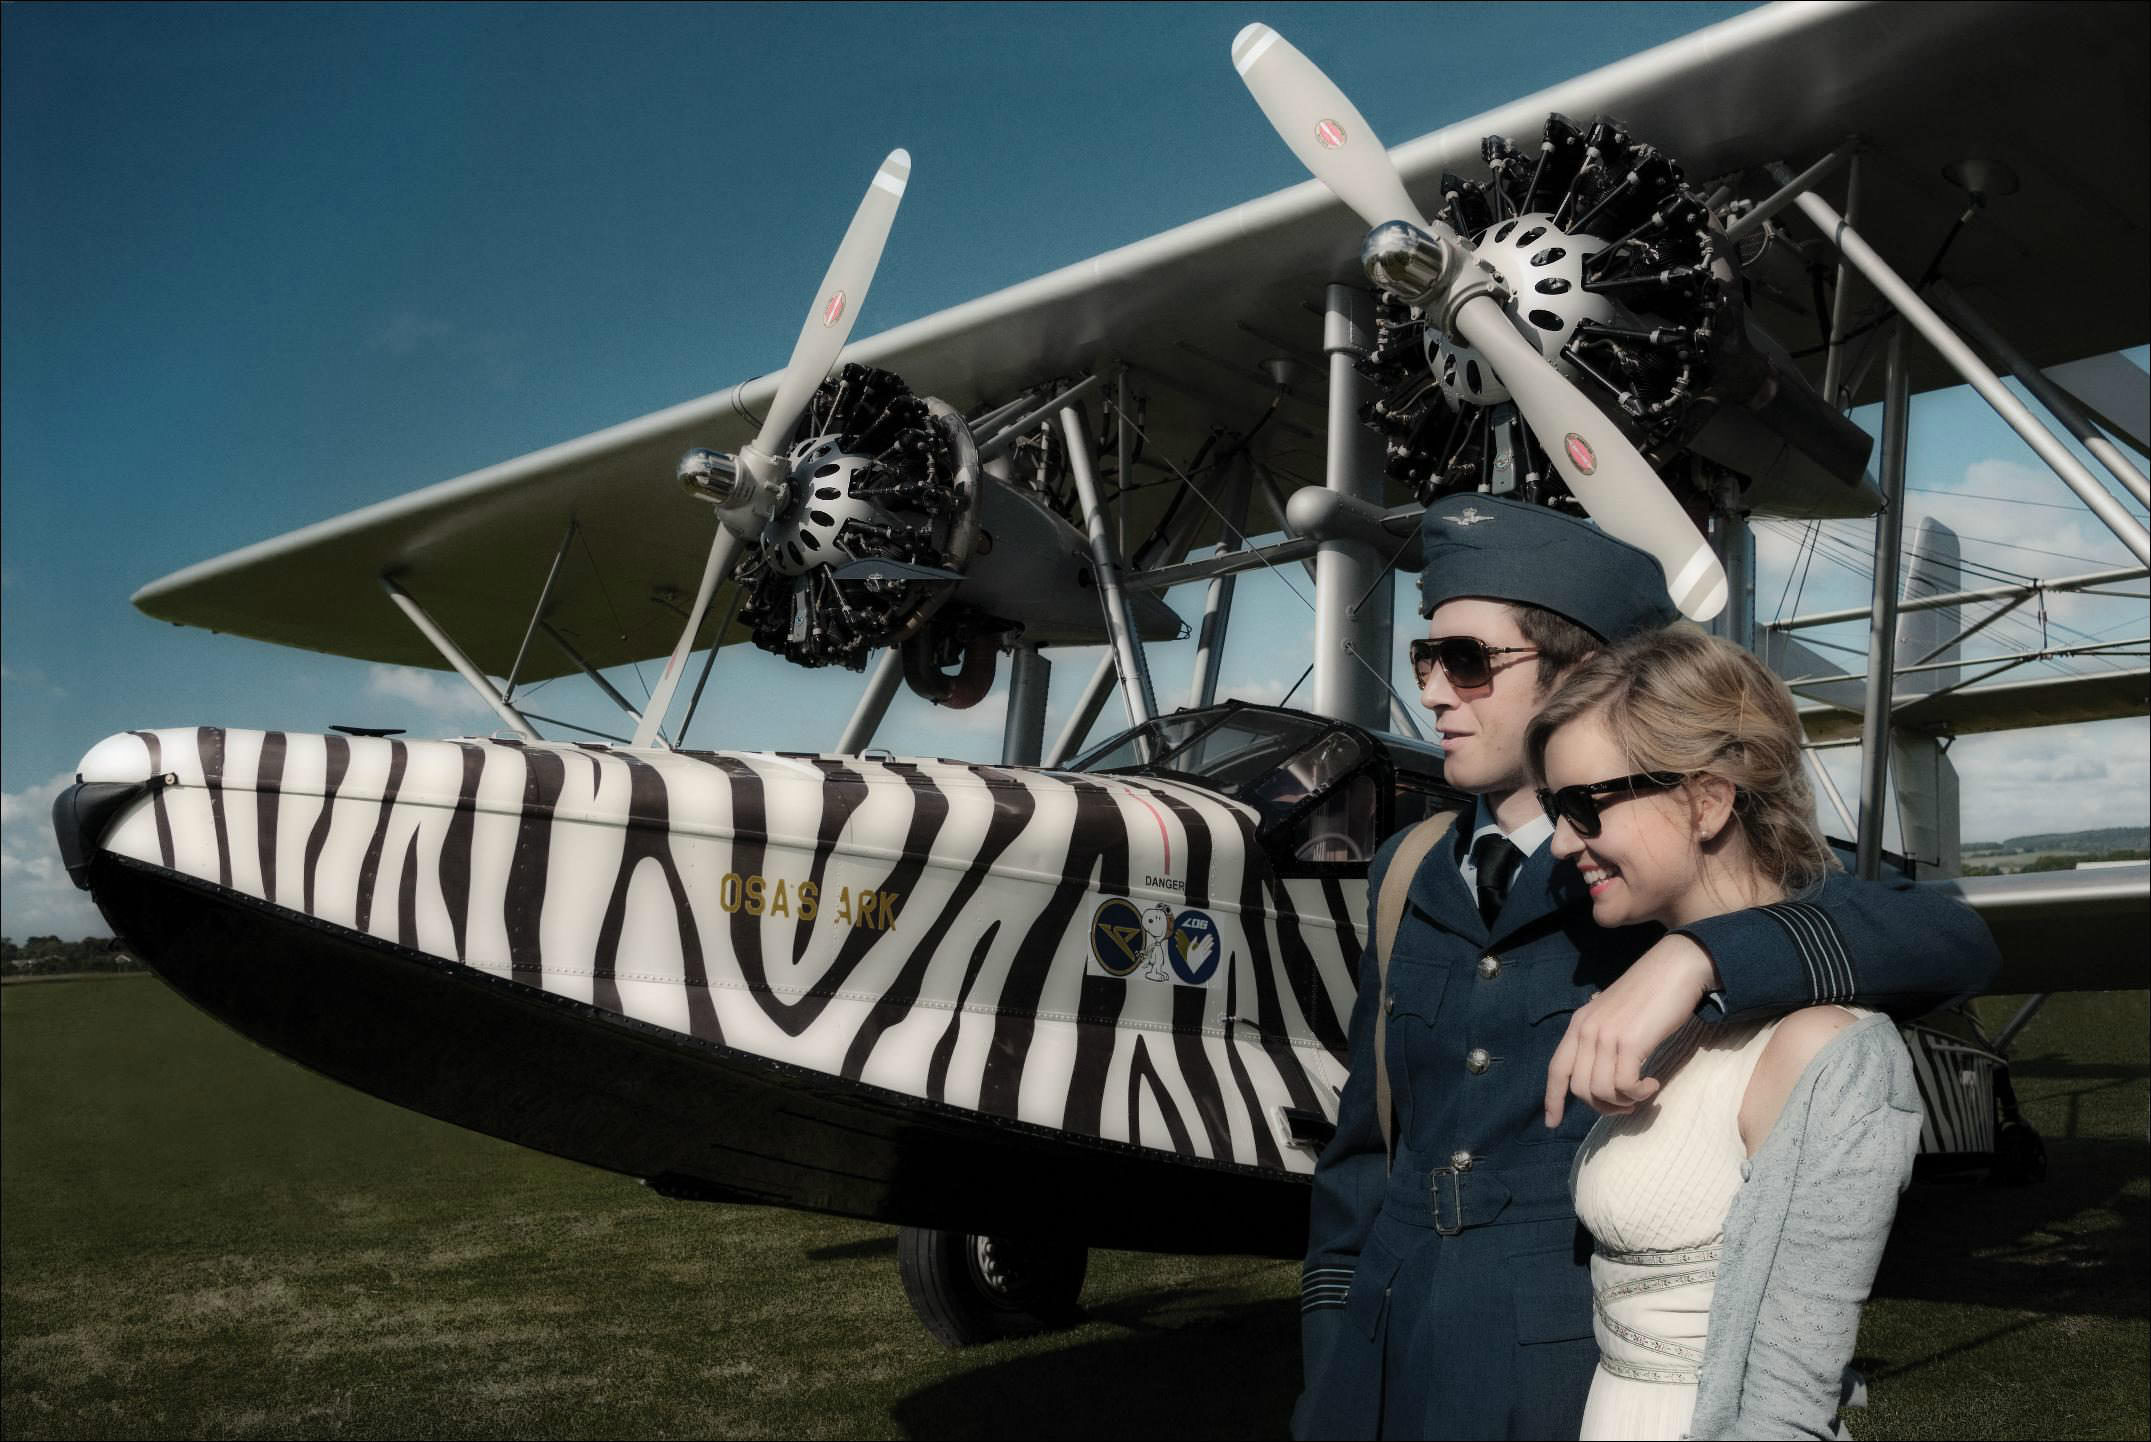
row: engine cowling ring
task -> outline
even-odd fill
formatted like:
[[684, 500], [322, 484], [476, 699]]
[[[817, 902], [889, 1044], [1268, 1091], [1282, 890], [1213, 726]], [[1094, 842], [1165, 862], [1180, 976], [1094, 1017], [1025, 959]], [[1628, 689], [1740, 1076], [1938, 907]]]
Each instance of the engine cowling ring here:
[[741, 613], [757, 645], [804, 666], [838, 664], [861, 670], [868, 651], [914, 637], [948, 600], [973, 555], [980, 532], [980, 471], [975, 443], [959, 412], [935, 398], [914, 396], [899, 376], [849, 364], [818, 387], [790, 441], [785, 496], [737, 576], [748, 592]]

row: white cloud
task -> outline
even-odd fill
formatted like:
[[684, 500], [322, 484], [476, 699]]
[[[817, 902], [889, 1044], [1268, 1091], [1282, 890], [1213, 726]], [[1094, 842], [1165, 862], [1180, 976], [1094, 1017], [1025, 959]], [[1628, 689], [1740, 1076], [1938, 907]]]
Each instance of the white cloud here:
[[454, 327], [445, 321], [406, 310], [397, 312], [378, 328], [371, 339], [372, 347], [397, 356], [409, 356], [423, 348], [442, 345], [455, 334]]
[[66, 699], [68, 693], [66, 689], [53, 681], [40, 669], [35, 667], [19, 668], [0, 664], [0, 682], [16, 686], [24, 686], [58, 699]]
[[1963, 838], [1970, 841], [1995, 841], [2029, 833], [2151, 824], [2151, 720], [2125, 718], [2103, 722], [1967, 737], [1956, 742], [1949, 753], [1959, 773]]
[[423, 354], [474, 367], [495, 391], [512, 390], [525, 371], [520, 337], [488, 330], [472, 332], [441, 318], [402, 309], [388, 318], [369, 336], [368, 347], [405, 361]]
[[411, 668], [375, 664], [369, 667], [366, 691], [368, 695], [385, 697], [417, 707], [435, 715], [449, 718], [490, 717], [494, 714], [478, 695], [458, 677]]
[[0, 932], [19, 941], [33, 935], [58, 935], [67, 940], [109, 934], [109, 929], [86, 894], [76, 889], [66, 873], [51, 825], [51, 807], [59, 792], [74, 781], [72, 773], [64, 773], [18, 792], [0, 794]]

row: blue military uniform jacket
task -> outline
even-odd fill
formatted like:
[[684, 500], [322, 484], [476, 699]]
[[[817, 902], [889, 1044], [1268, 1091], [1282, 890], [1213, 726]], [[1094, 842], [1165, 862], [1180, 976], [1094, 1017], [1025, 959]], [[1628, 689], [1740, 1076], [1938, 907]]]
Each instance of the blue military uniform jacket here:
[[[1569, 1167], [1596, 1114], [1573, 1101], [1557, 1131], [1542, 1124], [1546, 1071], [1574, 1010], [1657, 940], [1657, 927], [1595, 928], [1579, 876], [1542, 845], [1524, 863], [1490, 928], [1458, 869], [1461, 834], [1438, 844], [1414, 877], [1390, 965], [1388, 995], [1379, 997], [1372, 946], [1363, 954], [1337, 1135], [1317, 1164], [1302, 1300], [1306, 1386], [1293, 1420], [1296, 1437], [1575, 1437], [1597, 1352], [1592, 1336], [1587, 1236], [1574, 1218]], [[1834, 876], [1815, 898], [1718, 917], [1684, 929], [1711, 953], [1724, 987], [1704, 1013], [1722, 1020], [1844, 1000], [1912, 1015], [1980, 987], [1999, 961], [1982, 922], [1962, 904], [1903, 885], [1868, 884]], [[1397, 1124], [1394, 1164], [1389, 1166], [1373, 1109], [1373, 1033], [1383, 1025]], [[1370, 869], [1368, 936], [1380, 887], [1400, 837], [1387, 842]]]

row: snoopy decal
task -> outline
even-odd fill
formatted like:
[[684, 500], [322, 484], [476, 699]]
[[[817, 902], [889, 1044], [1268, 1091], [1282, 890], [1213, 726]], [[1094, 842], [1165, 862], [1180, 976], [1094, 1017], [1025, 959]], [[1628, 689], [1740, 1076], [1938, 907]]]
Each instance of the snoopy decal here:
[[1141, 910], [1144, 939], [1142, 954], [1145, 979], [1162, 982], [1172, 980], [1168, 966], [1173, 916], [1172, 908], [1163, 904], [1155, 904]]

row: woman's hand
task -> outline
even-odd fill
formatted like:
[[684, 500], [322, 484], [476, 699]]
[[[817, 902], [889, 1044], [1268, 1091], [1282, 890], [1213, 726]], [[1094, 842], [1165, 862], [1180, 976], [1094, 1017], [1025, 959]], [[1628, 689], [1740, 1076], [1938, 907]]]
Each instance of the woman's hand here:
[[1623, 1115], [1655, 1095], [1660, 1083], [1641, 1076], [1642, 1068], [1659, 1045], [1690, 1018], [1703, 998], [1719, 986], [1716, 969], [1707, 951], [1686, 935], [1668, 934], [1639, 958], [1617, 979], [1575, 1012], [1549, 1067], [1545, 1095], [1545, 1124], [1550, 1128], [1559, 1126], [1570, 1093], [1602, 1114]]

